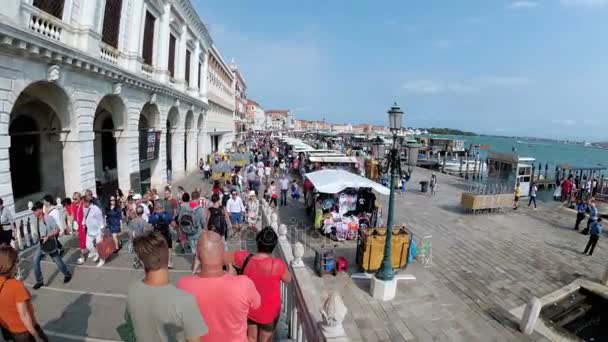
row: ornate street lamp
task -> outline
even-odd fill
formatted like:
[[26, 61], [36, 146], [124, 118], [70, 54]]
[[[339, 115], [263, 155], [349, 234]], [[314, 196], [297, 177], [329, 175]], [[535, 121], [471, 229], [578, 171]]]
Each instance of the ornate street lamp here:
[[394, 216], [394, 201], [396, 177], [400, 175], [401, 169], [399, 151], [400, 144], [398, 140], [397, 132], [401, 129], [403, 112], [395, 103], [388, 112], [389, 116], [389, 127], [393, 137], [393, 144], [388, 156], [382, 161], [381, 166], [383, 173], [390, 171], [390, 190], [386, 238], [383, 259], [379, 269], [374, 276], [378, 279], [385, 281], [391, 281], [395, 276], [392, 265], [392, 253], [391, 249], [392, 245], [393, 226]]

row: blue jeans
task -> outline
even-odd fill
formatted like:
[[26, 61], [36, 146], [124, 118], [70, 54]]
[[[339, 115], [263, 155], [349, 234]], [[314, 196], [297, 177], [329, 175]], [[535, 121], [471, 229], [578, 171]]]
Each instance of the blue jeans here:
[[[40, 265], [41, 260], [44, 255], [39, 246], [34, 257], [34, 269], [36, 281], [38, 283], [43, 283], [43, 277]], [[70, 275], [70, 271], [63, 261], [59, 253], [58, 252], [51, 255], [50, 256], [53, 260], [57, 266], [60, 272], [66, 277]]]

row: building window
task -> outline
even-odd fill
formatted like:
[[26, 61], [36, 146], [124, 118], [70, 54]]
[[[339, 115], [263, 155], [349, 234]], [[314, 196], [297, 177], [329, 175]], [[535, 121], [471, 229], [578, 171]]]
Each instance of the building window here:
[[186, 50], [185, 70], [185, 80], [187, 85], [190, 86], [190, 66], [191, 54], [189, 50]]
[[50, 14], [62, 20], [64, 5], [64, 0], [34, 0], [32, 5], [38, 8], [45, 12]]
[[103, 25], [102, 32], [102, 41], [107, 44], [115, 48], [118, 48], [118, 43], [120, 24], [122, 4], [122, 0], [106, 0]]
[[175, 76], [175, 57], [176, 37], [171, 34], [170, 33], [169, 46], [168, 67], [170, 75], [173, 79]]
[[202, 67], [202, 65], [199, 61], [198, 65], [199, 69], [197, 70], [199, 70], [198, 75], [198, 88], [201, 89], [201, 74], [203, 70]]
[[152, 65], [153, 61], [154, 39], [154, 30], [156, 18], [148, 11], [146, 13], [144, 29], [143, 43], [142, 56], [145, 64]]

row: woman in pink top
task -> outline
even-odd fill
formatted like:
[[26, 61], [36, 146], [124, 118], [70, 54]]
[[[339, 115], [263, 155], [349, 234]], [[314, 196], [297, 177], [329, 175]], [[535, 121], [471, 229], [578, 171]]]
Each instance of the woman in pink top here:
[[248, 333], [249, 341], [270, 342], [278, 321], [281, 308], [281, 281], [287, 283], [291, 282], [291, 275], [286, 265], [281, 259], [272, 257], [272, 253], [278, 241], [278, 236], [271, 227], [266, 227], [259, 232], [256, 237], [257, 247], [257, 254], [251, 254], [246, 251], [237, 251], [232, 254], [228, 253], [227, 261], [239, 268], [243, 274], [251, 279], [260, 295], [261, 299], [261, 304], [259, 308], [250, 310], [248, 317]]

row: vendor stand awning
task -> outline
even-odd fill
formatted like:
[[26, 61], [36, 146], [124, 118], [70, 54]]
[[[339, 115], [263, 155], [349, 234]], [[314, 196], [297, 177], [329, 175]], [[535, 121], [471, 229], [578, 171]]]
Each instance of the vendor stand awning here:
[[343, 156], [330, 156], [324, 155], [326, 156], [310, 156], [309, 158], [310, 162], [317, 163], [358, 163], [358, 161], [356, 157]]
[[381, 194], [386, 195], [390, 195], [390, 189], [366, 178], [362, 177], [344, 170], [326, 169], [324, 170], [316, 171], [305, 175], [312, 183], [315, 188], [320, 192], [325, 193], [338, 193], [347, 188], [371, 188]]

